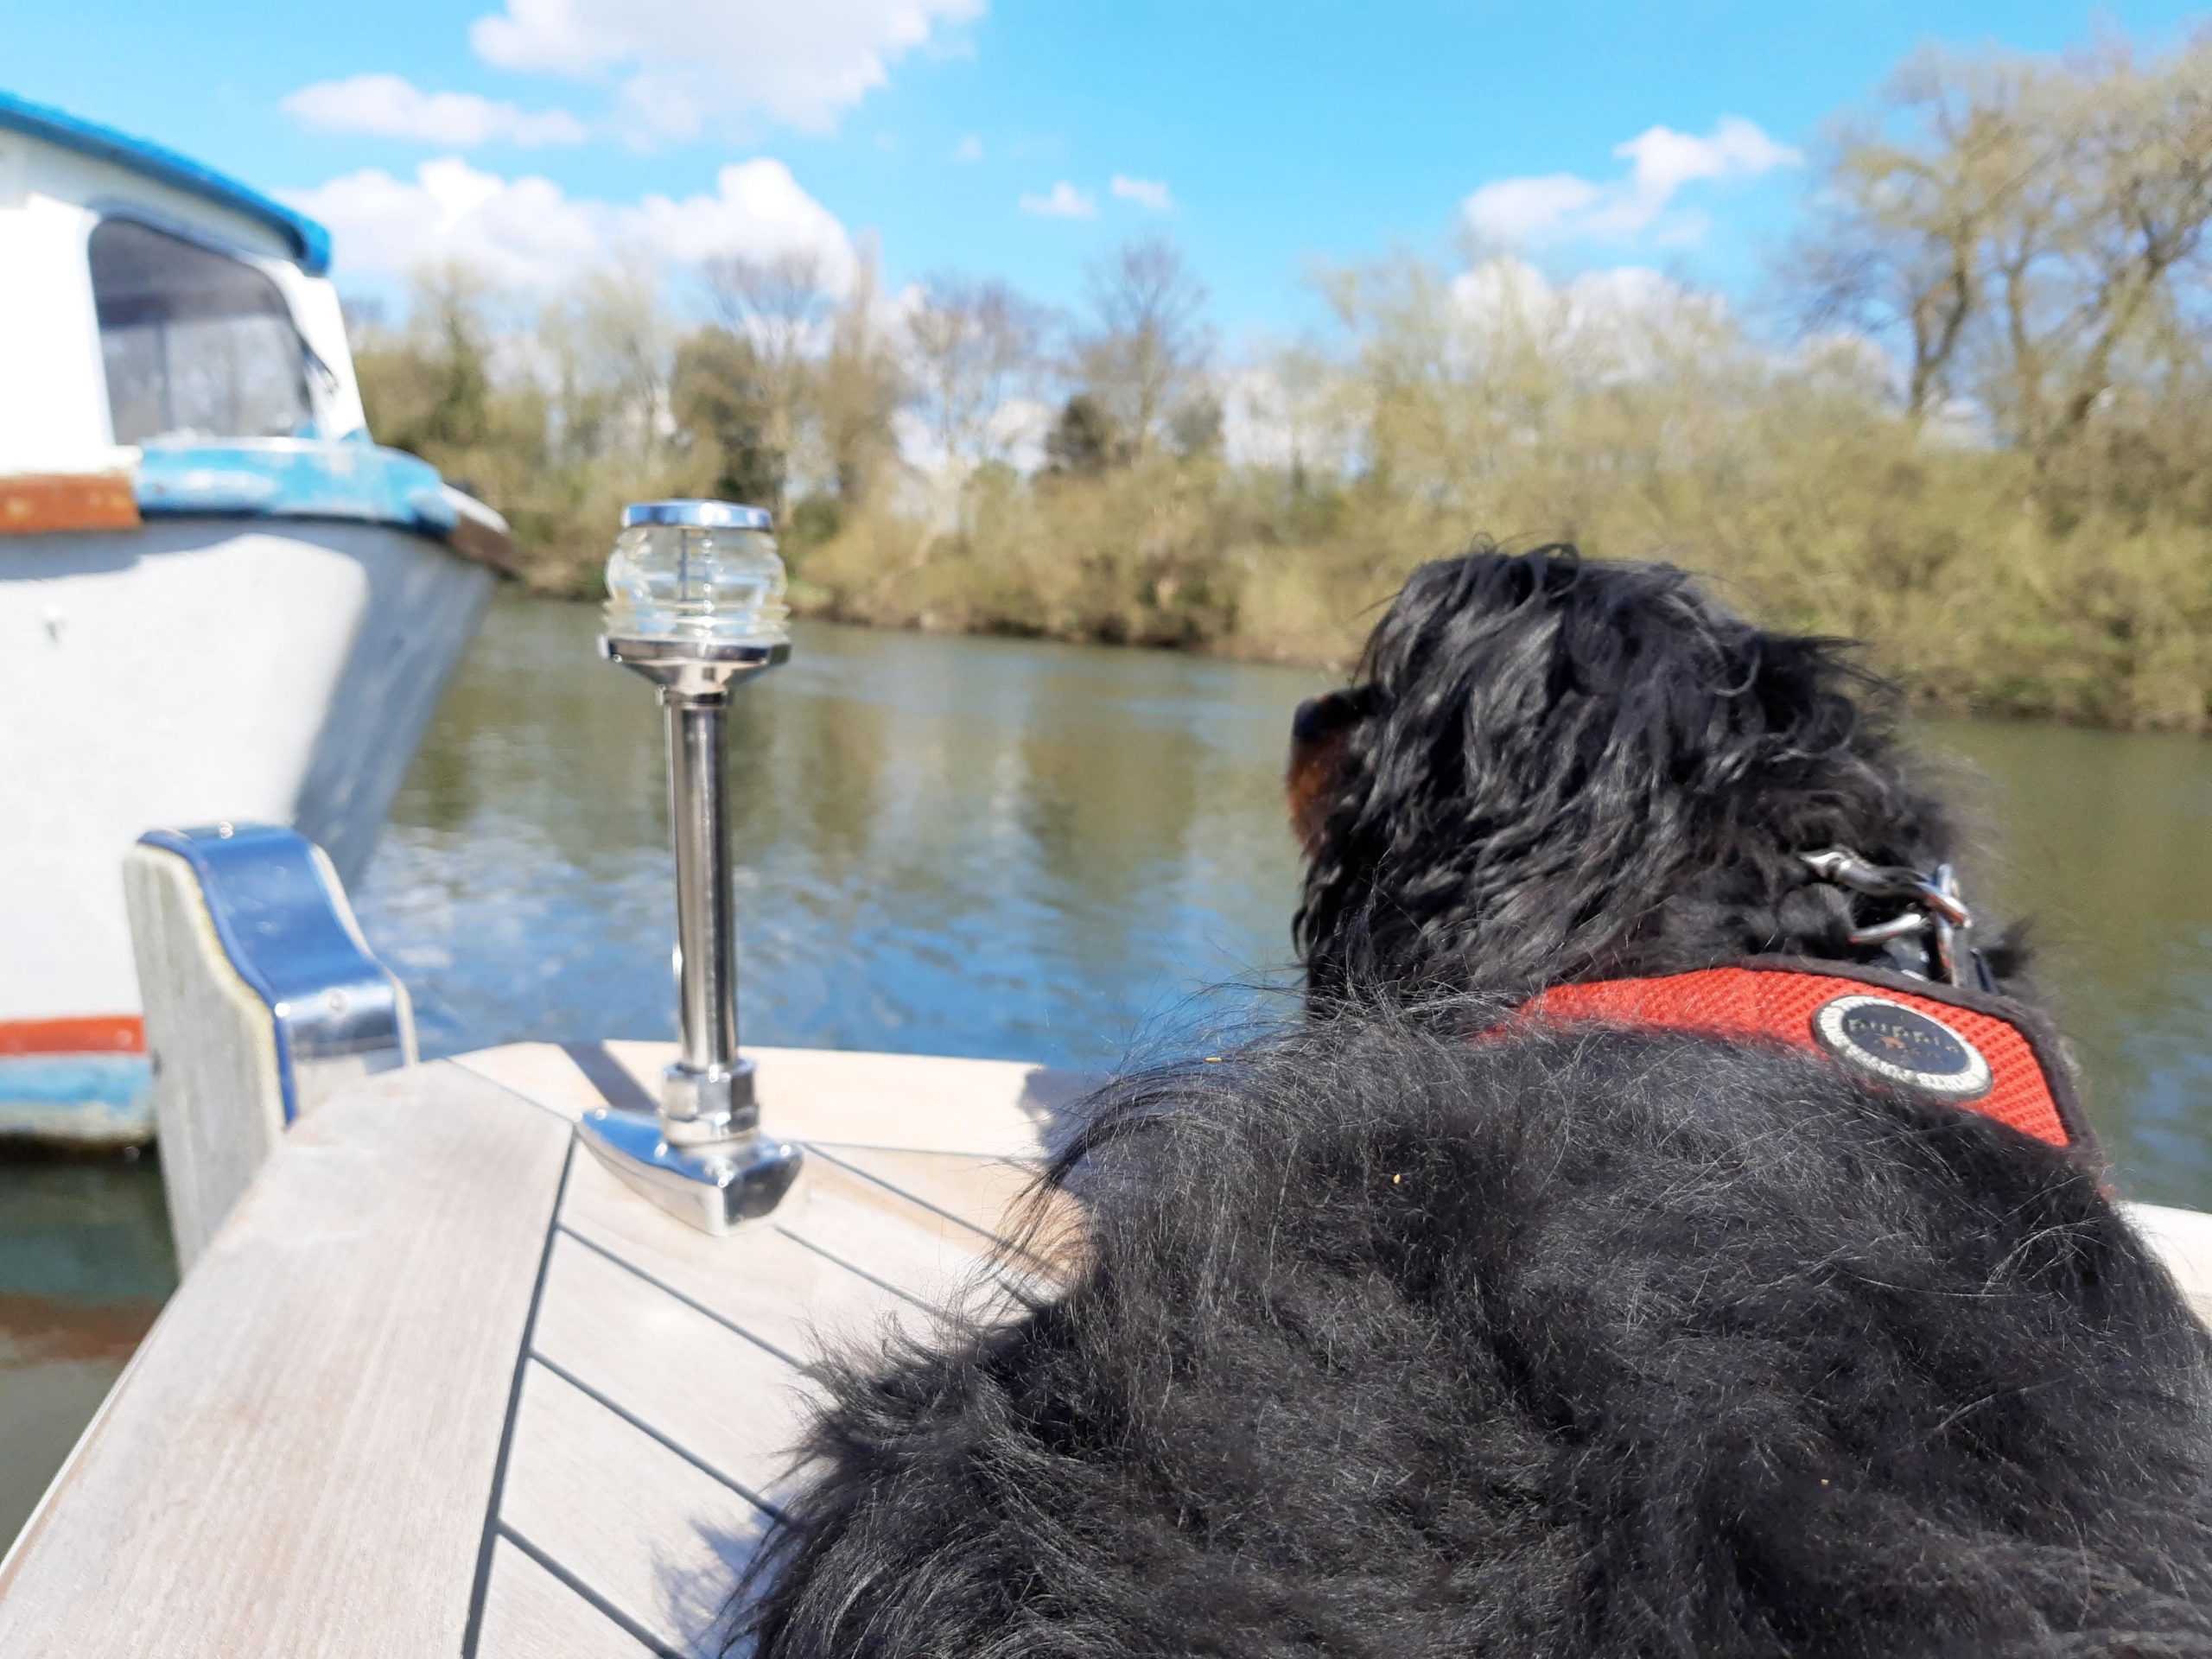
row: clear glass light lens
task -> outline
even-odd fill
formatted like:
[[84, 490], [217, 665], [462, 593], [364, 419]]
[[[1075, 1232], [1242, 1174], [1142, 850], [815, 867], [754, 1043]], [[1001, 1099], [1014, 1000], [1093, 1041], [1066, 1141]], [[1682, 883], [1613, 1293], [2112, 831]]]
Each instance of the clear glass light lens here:
[[785, 571], [771, 534], [755, 530], [640, 524], [622, 531], [606, 569], [605, 631], [612, 637], [739, 645], [773, 645], [788, 640]]

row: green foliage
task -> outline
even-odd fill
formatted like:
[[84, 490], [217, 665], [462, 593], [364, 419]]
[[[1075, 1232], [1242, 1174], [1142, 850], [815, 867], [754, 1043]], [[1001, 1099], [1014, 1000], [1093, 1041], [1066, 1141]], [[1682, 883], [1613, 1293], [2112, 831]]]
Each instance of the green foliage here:
[[2017, 450], [1935, 441], [1850, 351], [1773, 356], [1708, 301], [1658, 293], [1614, 315], [1580, 315], [1518, 267], [1480, 267], [1475, 282], [1510, 290], [1471, 298], [1468, 281], [1402, 260], [1332, 279], [1347, 346], [1310, 410], [1311, 454], [1342, 454], [1346, 465], [1234, 466], [1159, 453], [1123, 466], [1071, 466], [1066, 411], [1052, 448], [1059, 468], [1027, 482], [1002, 472], [970, 480], [952, 523], [875, 505], [809, 556], [814, 604], [827, 614], [869, 623], [1201, 647], [1248, 655], [1344, 661], [1411, 566], [1488, 533], [1524, 541], [1571, 538], [1593, 556], [1668, 557], [1705, 574], [1749, 613], [1785, 626], [1856, 636], [1926, 704], [2133, 726], [2212, 729], [2212, 531], [2200, 465], [2113, 433], [2127, 464], [2083, 451], [2077, 480], [2056, 494], [2034, 456]]
[[1003, 467], [979, 474], [962, 496], [959, 526], [947, 532], [885, 508], [865, 510], [809, 558], [807, 579], [823, 593], [823, 609], [849, 620], [946, 630], [989, 632], [1158, 645], [1219, 645], [1233, 635], [1235, 572], [1221, 545], [1233, 490], [1219, 470], [1154, 460], [1090, 475], [1054, 478], [1034, 488]]
[[[515, 532], [529, 586], [546, 594], [594, 599], [623, 504], [666, 495], [708, 495], [766, 506], [780, 516], [798, 550], [828, 537], [896, 462], [893, 421], [904, 396], [900, 366], [874, 315], [874, 294], [864, 278], [841, 304], [823, 303], [831, 339], [817, 361], [766, 360], [753, 335], [715, 323], [681, 334], [653, 277], [619, 265], [554, 298], [527, 328], [516, 327], [508, 301], [463, 270], [449, 266], [421, 274], [404, 328], [364, 327], [354, 356], [370, 428], [380, 442], [420, 454], [505, 514]], [[814, 487], [791, 508], [794, 488]]]
[[685, 442], [697, 451], [702, 471], [712, 474], [707, 492], [715, 498], [781, 510], [787, 461], [772, 441], [773, 412], [755, 349], [748, 340], [721, 327], [709, 325], [686, 338], [677, 346], [671, 385], [671, 414]]
[[1219, 399], [1208, 391], [1185, 399], [1172, 413], [1167, 422], [1170, 446], [1175, 454], [1184, 459], [1220, 458], [1224, 449], [1224, 411]]
[[[1819, 216], [1782, 281], [1808, 329], [1789, 346], [1754, 336], [1721, 302], [1631, 273], [1561, 290], [1510, 258], [1452, 271], [1404, 257], [1320, 274], [1335, 333], [1248, 365], [1238, 382], [1241, 459], [1229, 454], [1200, 284], [1166, 243], [1138, 244], [1094, 270], [1091, 321], [1071, 337], [1040, 471], [1024, 477], [995, 417], [1052, 375], [1045, 315], [998, 283], [940, 276], [894, 336], [868, 272], [833, 295], [814, 262], [709, 262], [718, 324], [680, 336], [649, 281], [613, 272], [550, 307], [530, 337], [495, 327], [499, 302], [457, 270], [428, 274], [404, 331], [371, 331], [356, 357], [373, 430], [467, 482], [511, 518], [538, 588], [592, 595], [620, 503], [647, 493], [718, 493], [774, 508], [802, 608], [870, 624], [1019, 633], [1342, 662], [1409, 569], [1476, 537], [1576, 542], [1594, 556], [1669, 557], [1707, 575], [1745, 611], [1779, 625], [1854, 636], [1929, 706], [2212, 731], [2212, 43], [2147, 64], [2113, 46], [2068, 60], [1916, 59], [1870, 123], [1841, 131], [1815, 192]], [[950, 467], [925, 480], [901, 459], [895, 421], [914, 410]]]
[[1096, 477], [1123, 458], [1128, 448], [1102, 403], [1086, 392], [1078, 392], [1067, 398], [1046, 436], [1045, 448], [1047, 467], [1055, 474]]

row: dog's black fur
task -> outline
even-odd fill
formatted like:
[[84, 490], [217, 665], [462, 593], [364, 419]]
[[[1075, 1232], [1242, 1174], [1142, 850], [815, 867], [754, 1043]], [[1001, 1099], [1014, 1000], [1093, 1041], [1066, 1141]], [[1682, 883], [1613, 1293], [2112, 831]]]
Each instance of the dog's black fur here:
[[2212, 1508], [2206, 1503], [2204, 1339], [2081, 1166], [1981, 1118], [1856, 1087], [1825, 1062], [1656, 1035], [1545, 1036], [1468, 1045], [1370, 1014], [1118, 1089], [1055, 1178], [1092, 1159], [1090, 1264], [1061, 1300], [1019, 1322], [836, 1378], [836, 1403], [814, 1441], [828, 1471], [785, 1530], [760, 1630], [766, 1656], [1341, 1656], [2212, 1653]]
[[1316, 1019], [1219, 1060], [1114, 1086], [1047, 1179], [1085, 1198], [1081, 1249], [1058, 1298], [868, 1363], [838, 1367], [812, 1446], [819, 1473], [756, 1563], [749, 1635], [766, 1659], [882, 1656], [2064, 1654], [2212, 1655], [2212, 1344], [2077, 1156], [1795, 1052], [1658, 1033], [1500, 1026], [1521, 995], [1573, 978], [1698, 967], [1757, 950], [1848, 957], [1849, 906], [1799, 874], [1793, 855], [1840, 841], [1875, 859], [1925, 866], [1949, 854], [1948, 830], [1834, 645], [1751, 630], [1662, 570], [1484, 553], [1420, 572], [1378, 630], [1357, 686], [1306, 721], [1311, 874], [1300, 923]]
[[1320, 712], [1334, 739], [1296, 927], [1312, 994], [1416, 996], [1474, 987], [1527, 995], [1562, 982], [1678, 971], [1759, 953], [1880, 961], [1847, 944], [1853, 917], [1839, 889], [1814, 882], [1796, 854], [1844, 844], [1876, 862], [1927, 870], [1948, 855], [1953, 832], [1939, 804], [1906, 772], [1892, 728], [1887, 689], [1852, 664], [1840, 641], [1763, 632], [1727, 614], [1668, 566], [1588, 563], [1558, 548], [1513, 557], [1485, 550], [1417, 570], [1369, 640], [1357, 684]]

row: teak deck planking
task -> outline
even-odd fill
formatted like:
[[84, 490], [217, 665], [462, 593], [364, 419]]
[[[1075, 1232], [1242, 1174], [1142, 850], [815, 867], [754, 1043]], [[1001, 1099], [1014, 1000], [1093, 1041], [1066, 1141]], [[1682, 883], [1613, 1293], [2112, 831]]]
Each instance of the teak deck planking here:
[[[1001, 1063], [756, 1050], [768, 1125], [810, 1147], [807, 1198], [768, 1224], [719, 1241], [690, 1229], [632, 1192], [572, 1140], [573, 1118], [599, 1103], [644, 1103], [669, 1050], [658, 1045], [515, 1046], [385, 1075], [315, 1109], [292, 1130], [172, 1301], [0, 1572], [0, 1654], [29, 1656], [455, 1655], [478, 1659], [626, 1659], [710, 1652], [735, 1579], [795, 1477], [790, 1448], [804, 1425], [813, 1359], [897, 1328], [926, 1333], [935, 1306], [1036, 1266], [1001, 1248], [1007, 1213], [1081, 1079]], [[2202, 1311], [2212, 1313], [2212, 1217], [2143, 1207], [2135, 1214]]]
[[899, 1328], [925, 1335], [935, 1304], [990, 1283], [1002, 1212], [1025, 1185], [1052, 1114], [1082, 1081], [1002, 1063], [755, 1050], [768, 1124], [810, 1148], [805, 1198], [760, 1228], [714, 1240], [641, 1199], [571, 1139], [572, 1119], [594, 1104], [645, 1103], [670, 1052], [658, 1044], [600, 1046], [516, 1046], [381, 1076], [302, 1119], [186, 1281], [0, 1572], [0, 1651], [11, 1656], [662, 1655], [710, 1652], [725, 1601], [772, 1509], [788, 1491], [815, 1357]]

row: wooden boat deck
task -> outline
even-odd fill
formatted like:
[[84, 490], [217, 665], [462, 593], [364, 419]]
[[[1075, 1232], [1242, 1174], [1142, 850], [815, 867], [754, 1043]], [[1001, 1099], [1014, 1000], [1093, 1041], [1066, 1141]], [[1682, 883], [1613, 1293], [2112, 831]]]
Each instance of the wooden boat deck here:
[[[998, 1249], [1008, 1207], [1082, 1080], [1002, 1063], [755, 1050], [768, 1123], [810, 1147], [806, 1200], [760, 1229], [715, 1240], [673, 1219], [621, 1184], [573, 1139], [572, 1120], [592, 1105], [646, 1103], [669, 1050], [658, 1045], [517, 1046], [384, 1075], [315, 1109], [291, 1130], [166, 1310], [0, 1572], [0, 1654], [14, 1656], [472, 1656], [620, 1659], [706, 1653], [736, 1577], [795, 1476], [789, 1452], [808, 1403], [808, 1363], [828, 1347], [930, 1326], [931, 1309], [1017, 1267]], [[2212, 1217], [2138, 1207], [2135, 1216], [2203, 1311], [2212, 1314]]]
[[590, 1046], [517, 1046], [386, 1075], [318, 1109], [294, 1128], [173, 1300], [0, 1572], [0, 1651], [7, 1654], [634, 1656], [705, 1652], [737, 1575], [788, 1483], [814, 1356], [901, 1327], [925, 1332], [932, 1307], [988, 1280], [1003, 1217], [1077, 1080], [1005, 1063], [754, 1050], [767, 1122], [810, 1148], [805, 1198], [762, 1228], [715, 1240], [639, 1198], [572, 1140], [572, 1120], [592, 1105], [645, 1103], [670, 1051], [657, 1044]]

